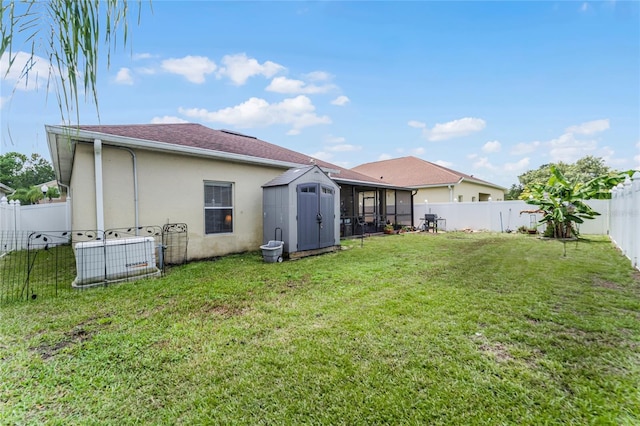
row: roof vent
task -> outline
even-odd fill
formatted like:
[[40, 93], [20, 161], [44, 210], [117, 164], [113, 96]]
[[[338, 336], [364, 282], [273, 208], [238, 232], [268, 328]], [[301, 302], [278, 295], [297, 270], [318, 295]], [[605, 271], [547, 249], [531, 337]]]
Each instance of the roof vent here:
[[220, 131], [225, 133], [237, 136], [239, 136], [253, 139], [257, 139], [257, 137], [248, 135], [233, 131], [225, 129], [221, 129]]

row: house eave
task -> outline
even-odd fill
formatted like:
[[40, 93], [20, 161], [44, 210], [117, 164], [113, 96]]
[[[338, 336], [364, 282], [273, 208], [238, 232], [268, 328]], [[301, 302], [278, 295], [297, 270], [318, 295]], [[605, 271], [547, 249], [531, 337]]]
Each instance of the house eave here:
[[478, 185], [481, 185], [490, 187], [498, 189], [504, 192], [506, 192], [508, 189], [498, 185], [489, 183], [489, 182], [466, 178], [462, 177], [459, 181], [458, 183], [462, 183], [464, 181]]
[[413, 188], [400, 186], [385, 183], [368, 181], [354, 180], [356, 179], [341, 178], [338, 176], [329, 176], [336, 182], [350, 185], [377, 188], [391, 189], [396, 190], [411, 191]]

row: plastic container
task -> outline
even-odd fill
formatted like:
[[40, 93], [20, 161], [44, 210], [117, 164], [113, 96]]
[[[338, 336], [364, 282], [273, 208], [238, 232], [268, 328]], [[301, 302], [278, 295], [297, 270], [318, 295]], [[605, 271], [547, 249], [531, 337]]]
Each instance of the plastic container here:
[[267, 263], [279, 263], [283, 261], [283, 257], [282, 257], [284, 241], [270, 240], [268, 244], [260, 246], [263, 256], [263, 260]]

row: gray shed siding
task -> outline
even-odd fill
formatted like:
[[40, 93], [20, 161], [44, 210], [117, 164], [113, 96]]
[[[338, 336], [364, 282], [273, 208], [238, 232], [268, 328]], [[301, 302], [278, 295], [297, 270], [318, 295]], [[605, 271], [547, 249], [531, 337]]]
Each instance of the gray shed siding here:
[[334, 224], [334, 245], [340, 245], [340, 231], [339, 224], [340, 212], [339, 208], [340, 198], [340, 187], [317, 166], [311, 166], [303, 168], [290, 170], [263, 186], [263, 244], [275, 238], [276, 229], [280, 228], [282, 233], [280, 238], [280, 229], [276, 238], [284, 240], [284, 253], [298, 252], [297, 193], [298, 184], [317, 183], [334, 189], [334, 204], [333, 209], [334, 217], [330, 218]]

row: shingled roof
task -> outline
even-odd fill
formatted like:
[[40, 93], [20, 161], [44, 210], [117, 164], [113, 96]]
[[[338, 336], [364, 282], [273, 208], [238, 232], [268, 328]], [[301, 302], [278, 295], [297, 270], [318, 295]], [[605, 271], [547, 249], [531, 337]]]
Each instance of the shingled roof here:
[[411, 156], [368, 163], [360, 165], [350, 170], [368, 175], [374, 178], [382, 179], [394, 185], [415, 188], [452, 185], [457, 184], [463, 181], [467, 181], [503, 189], [502, 187], [460, 172], [455, 171], [433, 163]]
[[[332, 170], [331, 177], [339, 181], [349, 181], [360, 182], [382, 186], [393, 186], [386, 182], [374, 179], [367, 175], [326, 162], [267, 142], [254, 137], [227, 130], [215, 130], [196, 123], [176, 123], [172, 124], [98, 125], [82, 125], [77, 128], [66, 128], [58, 126], [46, 126], [50, 137], [50, 150], [65, 148], [64, 144], [52, 138], [55, 133], [60, 137], [81, 140], [101, 139], [105, 142], [110, 141], [109, 136], [118, 138], [118, 144], [124, 146], [133, 146], [138, 141], [144, 141], [146, 149], [157, 149], [176, 152], [187, 151], [192, 155], [221, 153], [235, 155], [246, 160], [254, 159], [262, 164], [272, 161], [274, 165], [283, 166], [288, 164], [306, 166], [315, 164], [325, 169]], [[55, 166], [56, 159], [61, 157], [51, 152]]]

